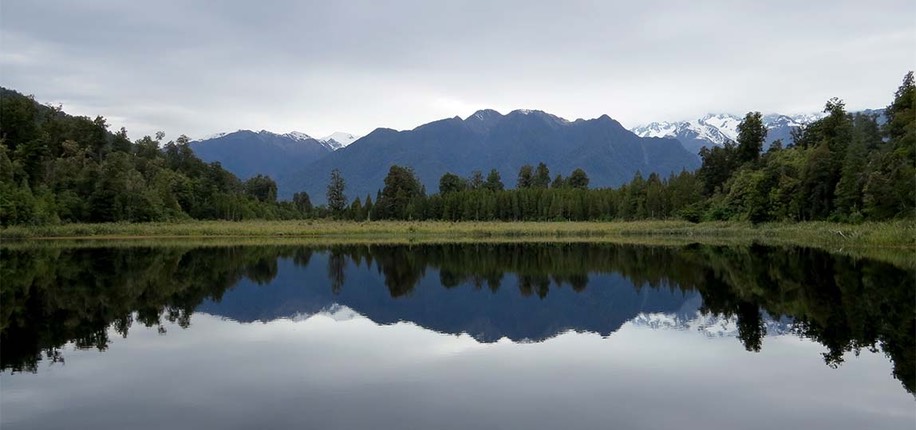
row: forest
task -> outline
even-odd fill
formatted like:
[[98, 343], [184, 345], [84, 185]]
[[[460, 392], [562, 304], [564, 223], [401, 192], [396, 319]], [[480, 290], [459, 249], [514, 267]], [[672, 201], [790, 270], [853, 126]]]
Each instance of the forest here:
[[39, 105], [31, 98], [9, 90], [0, 90], [0, 225], [36, 225], [66, 223], [173, 221], [192, 219], [290, 219], [304, 216], [290, 202], [276, 202], [276, 184], [269, 178], [260, 175], [243, 182], [216, 163], [204, 163], [192, 153], [187, 136], [182, 136], [174, 141], [164, 142], [162, 133], [131, 142], [125, 129], [112, 133], [105, 119], [70, 116], [57, 107]]
[[913, 217], [916, 201], [916, 96], [913, 73], [909, 71], [884, 114], [886, 122], [880, 127], [876, 115], [847, 113], [844, 102], [834, 98], [825, 103], [825, 117], [794, 133], [792, 142], [776, 141], [763, 152], [767, 131], [760, 112], [749, 112], [739, 126], [737, 142], [727, 142], [725, 146], [701, 149], [702, 166], [695, 172], [684, 171], [663, 178], [654, 172], [645, 177], [638, 172], [630, 182], [616, 189], [589, 189], [587, 173], [578, 168], [565, 177], [560, 174], [552, 176], [547, 164], [521, 166], [513, 189], [508, 189], [495, 168], [485, 176], [478, 170], [466, 179], [450, 173], [441, 176], [438, 194], [429, 195], [408, 167], [392, 166], [374, 201], [370, 196], [347, 203], [344, 180], [335, 171], [328, 186], [328, 214], [339, 218], [360, 220], [367, 219], [494, 220], [512, 221], [685, 219], [692, 222], [730, 220], [753, 222], [822, 220], [852, 222]]
[[12, 90], [0, 90], [0, 226], [74, 223], [172, 221], [195, 219], [219, 220], [325, 218], [352, 220], [485, 220], [524, 221], [681, 219], [691, 221], [737, 220], [750, 222], [827, 220], [847, 223], [913, 217], [916, 206], [916, 89], [912, 71], [907, 73], [885, 112], [882, 126], [875, 115], [848, 113], [842, 100], [834, 98], [825, 103], [825, 117], [794, 133], [792, 142], [777, 141], [764, 151], [766, 131], [760, 112], [748, 112], [739, 126], [737, 141], [701, 151], [702, 166], [695, 172], [685, 171], [666, 177], [637, 174], [629, 183], [617, 188], [589, 189], [588, 173], [578, 168], [567, 176], [552, 175], [547, 164], [521, 166], [517, 178], [502, 179], [495, 169], [485, 175], [478, 170], [466, 179], [448, 172], [439, 179], [439, 193], [429, 194], [409, 167], [393, 165], [375, 196], [346, 196], [346, 181], [337, 170], [332, 173], [327, 188], [327, 205], [314, 206], [308, 193], [295, 193], [291, 202], [277, 200], [277, 184], [272, 178], [261, 175], [242, 181], [216, 163], [205, 163], [194, 155], [185, 136], [164, 143], [162, 132], [131, 142], [125, 129], [110, 133], [106, 119], [65, 115], [60, 107], [45, 106]]

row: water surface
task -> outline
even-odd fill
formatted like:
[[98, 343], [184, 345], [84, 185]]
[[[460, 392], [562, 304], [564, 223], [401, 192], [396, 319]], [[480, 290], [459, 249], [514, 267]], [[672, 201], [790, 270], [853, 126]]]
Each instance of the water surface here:
[[676, 247], [565, 243], [385, 246], [85, 247], [2, 248], [0, 423], [1, 428], [280, 428], [657, 428], [912, 428], [916, 423], [916, 300], [913, 268], [803, 248], [688, 246]]

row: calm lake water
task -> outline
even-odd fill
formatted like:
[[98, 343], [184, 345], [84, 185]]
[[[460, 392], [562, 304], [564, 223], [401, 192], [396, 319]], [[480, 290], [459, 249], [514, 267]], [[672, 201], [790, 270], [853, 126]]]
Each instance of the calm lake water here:
[[4, 429], [123, 428], [520, 429], [670, 429], [728, 428], [775, 429], [912, 429], [916, 423], [916, 269], [802, 248], [690, 246], [676, 247], [565, 243], [383, 246], [248, 246], [1, 249], [0, 304], [0, 426]]

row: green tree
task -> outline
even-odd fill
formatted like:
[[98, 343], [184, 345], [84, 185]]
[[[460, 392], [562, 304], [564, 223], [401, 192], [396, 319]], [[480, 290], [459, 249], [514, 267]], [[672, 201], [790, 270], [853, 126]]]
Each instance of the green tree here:
[[887, 121], [883, 129], [888, 142], [880, 146], [877, 152], [870, 161], [866, 181], [863, 192], [866, 215], [875, 219], [886, 219], [894, 217], [913, 217], [916, 203], [916, 87], [912, 70], [905, 75], [901, 85], [895, 93], [894, 101], [885, 110]]
[[703, 189], [704, 195], [708, 197], [713, 195], [717, 189], [722, 187], [737, 167], [737, 160], [736, 151], [733, 143], [727, 140], [723, 146], [710, 148], [704, 147], [700, 149], [700, 156], [702, 160], [701, 166], [697, 173], [703, 185]]
[[803, 178], [802, 189], [805, 200], [805, 205], [803, 209], [804, 219], [811, 220], [824, 219], [833, 211], [833, 197], [836, 184], [832, 179], [832, 154], [828, 145], [820, 145], [811, 151], [808, 158]]
[[363, 208], [365, 215], [365, 219], [367, 220], [371, 220], [371, 216], [373, 212], [374, 207], [373, 203], [369, 194], [367, 194]]
[[589, 181], [590, 181], [588, 176], [584, 170], [580, 168], [576, 168], [571, 174], [568, 180], [569, 186], [576, 189], [588, 189]]
[[767, 130], [762, 120], [762, 116], [760, 112], [748, 112], [743, 120], [737, 127], [738, 134], [737, 143], [738, 143], [735, 154], [737, 159], [738, 164], [741, 164], [758, 160], [767, 135]]
[[505, 187], [501, 179], [499, 171], [495, 169], [491, 169], [488, 175], [484, 184], [484, 188], [492, 192], [503, 191]]
[[893, 149], [916, 164], [916, 84], [913, 79], [913, 72], [909, 71], [903, 78], [903, 82], [894, 94], [894, 101], [884, 110], [884, 114], [887, 118], [887, 122], [884, 126], [884, 130]]
[[362, 203], [358, 197], [353, 200], [350, 206], [349, 211], [349, 218], [352, 220], [362, 220], [366, 218], [366, 217]]
[[467, 180], [467, 187], [472, 190], [477, 190], [482, 188], [484, 184], [484, 179], [481, 170], [474, 170], [470, 176]]
[[863, 208], [863, 191], [867, 173], [866, 169], [867, 165], [868, 152], [867, 148], [876, 137], [880, 143], [880, 136], [870, 136], [870, 131], [877, 133], [877, 126], [874, 119], [864, 115], [857, 115], [854, 121], [855, 126], [853, 139], [846, 151], [846, 155], [841, 168], [840, 177], [835, 190], [837, 214], [844, 217], [853, 216], [861, 217], [861, 212]]
[[415, 175], [412, 169], [392, 164], [384, 181], [385, 185], [376, 204], [376, 210], [380, 218], [401, 219], [406, 219], [415, 214], [417, 200], [426, 196], [422, 185]]
[[542, 162], [538, 164], [536, 169], [532, 184], [532, 188], [547, 189], [551, 181], [549, 169], [545, 163]]
[[272, 203], [276, 202], [277, 194], [277, 184], [270, 177], [259, 174], [245, 181], [244, 186], [247, 194], [261, 202], [268, 202]]
[[439, 185], [439, 193], [444, 195], [465, 190], [467, 187], [466, 182], [459, 176], [452, 173], [446, 173], [440, 178]]
[[292, 200], [295, 206], [299, 212], [306, 215], [310, 214], [313, 210], [313, 206], [308, 193], [303, 191], [301, 192], [294, 193]]
[[345, 181], [339, 170], [335, 168], [331, 171], [330, 181], [327, 187], [326, 195], [328, 207], [334, 217], [340, 217], [346, 207]]
[[533, 184], [534, 178], [534, 170], [532, 166], [528, 164], [524, 164], [520, 169], [518, 175], [516, 189], [522, 189], [531, 188]]

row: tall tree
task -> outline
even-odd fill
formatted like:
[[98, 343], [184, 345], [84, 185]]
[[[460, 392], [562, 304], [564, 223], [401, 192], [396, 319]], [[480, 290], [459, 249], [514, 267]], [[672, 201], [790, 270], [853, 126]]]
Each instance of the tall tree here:
[[542, 189], [547, 189], [551, 181], [549, 169], [545, 163], [541, 162], [537, 166], [533, 180], [532, 187]]
[[888, 141], [877, 152], [869, 164], [869, 172], [864, 189], [864, 205], [868, 216], [875, 219], [884, 219], [903, 216], [912, 217], [916, 208], [916, 143], [916, 87], [912, 70], [905, 75], [902, 85], [896, 90], [894, 102], [885, 110], [888, 121], [884, 128]]
[[499, 171], [495, 169], [491, 169], [488, 175], [484, 184], [484, 188], [490, 191], [496, 192], [497, 191], [504, 191], [504, 186]]
[[308, 193], [303, 191], [304, 192], [298, 192], [293, 195], [293, 202], [296, 208], [303, 214], [309, 214], [313, 211], [313, 206], [309, 197]]
[[861, 215], [860, 212], [863, 208], [863, 190], [867, 173], [868, 145], [877, 145], [876, 140], [880, 143], [880, 138], [877, 134], [877, 126], [875, 118], [865, 115], [856, 115], [854, 119], [854, 133], [853, 138], [847, 149], [840, 173], [840, 178], [835, 189], [836, 203], [836, 210], [839, 216], [849, 216], [855, 214]]
[[479, 170], [474, 170], [471, 174], [467, 181], [468, 188], [472, 190], [477, 190], [482, 188], [484, 184], [484, 178], [482, 172]]
[[342, 214], [347, 205], [347, 201], [345, 193], [345, 181], [338, 168], [331, 171], [330, 181], [328, 185], [326, 195], [328, 207], [334, 217], [338, 217]]
[[376, 210], [381, 218], [402, 219], [411, 218], [414, 214], [411, 207], [419, 199], [426, 196], [422, 185], [415, 175], [412, 169], [392, 164], [384, 181], [385, 185], [381, 193], [381, 197], [376, 203]]
[[531, 188], [533, 184], [534, 174], [534, 170], [532, 166], [528, 164], [524, 164], [520, 169], [518, 175], [516, 188], [519, 189]]
[[723, 146], [710, 148], [704, 147], [700, 149], [700, 156], [702, 160], [702, 164], [697, 173], [703, 185], [703, 191], [706, 196], [712, 196], [728, 179], [736, 168], [736, 163], [737, 159], [734, 145], [731, 141], [726, 141]]
[[767, 131], [762, 119], [762, 114], [759, 112], [748, 112], [743, 120], [737, 127], [738, 135], [737, 142], [736, 155], [738, 163], [741, 164], [758, 160], [764, 143], [766, 139]]

